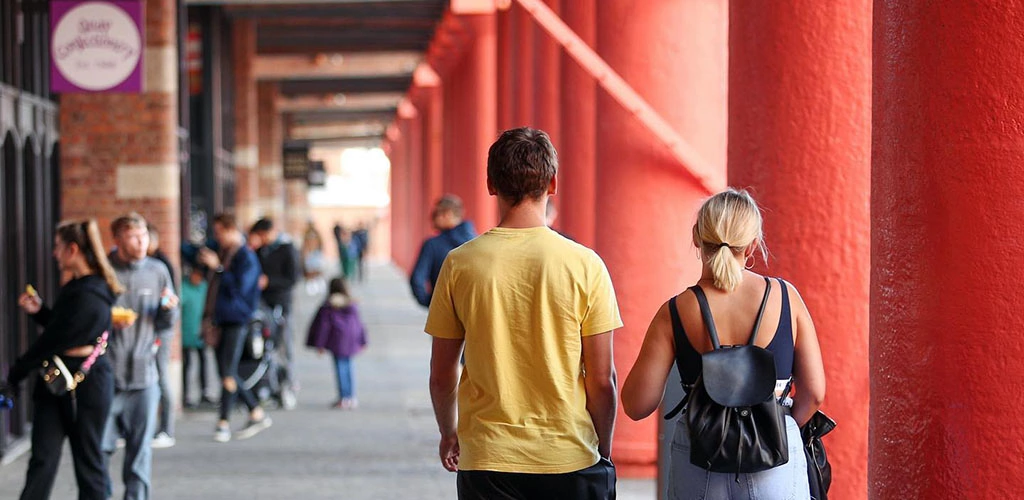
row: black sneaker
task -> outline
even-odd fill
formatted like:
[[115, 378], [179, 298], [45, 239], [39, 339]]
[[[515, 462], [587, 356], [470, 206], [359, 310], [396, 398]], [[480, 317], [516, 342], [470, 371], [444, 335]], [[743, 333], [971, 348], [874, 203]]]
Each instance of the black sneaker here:
[[245, 427], [235, 433], [235, 439], [242, 440], [250, 438], [262, 431], [268, 428], [272, 425], [272, 421], [269, 416], [265, 416], [259, 420], [250, 420]]

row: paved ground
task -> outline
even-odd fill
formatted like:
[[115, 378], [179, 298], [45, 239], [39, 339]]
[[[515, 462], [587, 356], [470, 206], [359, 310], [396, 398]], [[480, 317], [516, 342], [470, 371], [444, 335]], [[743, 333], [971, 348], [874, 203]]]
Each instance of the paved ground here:
[[[328, 406], [337, 396], [329, 358], [320, 358], [308, 350], [300, 349], [298, 359], [302, 389], [296, 411], [271, 410], [274, 426], [251, 440], [221, 444], [211, 441], [216, 415], [211, 411], [189, 412], [179, 417], [176, 447], [154, 451], [153, 495], [154, 499], [400, 499], [455, 499], [455, 476], [443, 470], [436, 459], [436, 430], [427, 389], [429, 338], [421, 332], [426, 312], [416, 305], [407, 291], [404, 278], [392, 266], [372, 266], [369, 284], [355, 287], [369, 331], [369, 349], [355, 360], [359, 406], [355, 411], [329, 410]], [[0, 469], [0, 500], [17, 498], [28, 460], [25, 456]], [[620, 480], [619, 499], [655, 499], [654, 481]], [[73, 498], [77, 495], [67, 447], [53, 499]], [[297, 294], [297, 325], [302, 341], [312, 313], [322, 298]], [[239, 412], [232, 421], [237, 428], [244, 418]], [[116, 480], [115, 499], [121, 496], [120, 480]], [[120, 452], [112, 470], [120, 471]]]

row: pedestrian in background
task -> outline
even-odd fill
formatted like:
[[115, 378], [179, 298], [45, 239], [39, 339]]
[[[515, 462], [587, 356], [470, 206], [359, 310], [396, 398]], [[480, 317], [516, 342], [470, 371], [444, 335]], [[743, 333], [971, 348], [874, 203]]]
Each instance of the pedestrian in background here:
[[[202, 339], [200, 333], [208, 285], [205, 279], [203, 270], [193, 262], [183, 268], [183, 279], [181, 289], [181, 318], [183, 370], [182, 401], [184, 408], [195, 408], [200, 404], [214, 404], [208, 396], [207, 386], [208, 374], [208, 365], [205, 353], [205, 344]], [[194, 358], [198, 361], [199, 403], [191, 403], [188, 398], [192, 378], [191, 371]]]
[[352, 358], [363, 350], [367, 343], [366, 329], [343, 278], [334, 278], [329, 285], [329, 296], [317, 313], [310, 327], [307, 339], [307, 346], [315, 348], [322, 354], [328, 350], [333, 356], [335, 373], [337, 381], [339, 398], [331, 407], [341, 409], [355, 409], [358, 405], [355, 390], [355, 381]]
[[303, 237], [301, 252], [303, 273], [305, 281], [307, 295], [315, 295], [321, 292], [322, 289], [326, 288], [323, 278], [325, 260], [323, 253], [323, 240], [320, 234], [316, 229], [314, 223], [311, 219], [307, 224]]
[[220, 214], [214, 218], [213, 231], [219, 252], [204, 247], [198, 254], [198, 261], [212, 271], [204, 315], [204, 339], [216, 345], [218, 363], [222, 384], [219, 419], [215, 428], [214, 441], [227, 443], [232, 437], [229, 420], [239, 396], [249, 411], [249, 419], [246, 425], [234, 435], [238, 439], [247, 439], [271, 426], [272, 421], [260, 405], [254, 394], [243, 385], [238, 372], [249, 323], [254, 317], [259, 306], [260, 298], [259, 280], [261, 272], [257, 256], [245, 243], [245, 239], [234, 216], [229, 214]]
[[[156, 357], [158, 381], [158, 386], [160, 393], [156, 432], [151, 447], [156, 449], [172, 447], [175, 443], [174, 436], [174, 408], [173, 397], [168, 380], [169, 375], [170, 350], [174, 332], [174, 329], [167, 329], [160, 332]], [[147, 228], [149, 235], [149, 243], [147, 251], [147, 255], [163, 264], [171, 277], [172, 290], [175, 294], [180, 293], [174, 269], [167, 254], [161, 250], [159, 233], [156, 227], [147, 221]]]
[[[125, 489], [124, 500], [145, 500], [151, 497], [152, 444], [156, 431], [161, 390], [158, 384], [157, 356], [162, 339], [169, 338], [177, 320], [178, 300], [173, 291], [173, 282], [164, 264], [148, 256], [149, 234], [145, 218], [134, 212], [116, 218], [111, 225], [111, 231], [118, 249], [110, 255], [110, 262], [119, 280], [126, 288], [115, 305], [136, 311], [135, 321], [125, 321], [115, 317], [109, 343], [109, 352], [115, 375], [115, 394], [104, 437], [104, 450], [108, 461], [115, 450], [118, 437], [125, 439], [125, 453], [122, 474]], [[166, 447], [174, 444], [173, 437], [165, 435]]]
[[476, 232], [471, 222], [463, 219], [464, 209], [462, 199], [452, 194], [446, 194], [436, 202], [431, 214], [432, 225], [440, 233], [425, 240], [422, 245], [410, 277], [410, 288], [417, 302], [427, 308], [430, 304], [432, 293], [445, 258], [451, 250], [476, 237]]

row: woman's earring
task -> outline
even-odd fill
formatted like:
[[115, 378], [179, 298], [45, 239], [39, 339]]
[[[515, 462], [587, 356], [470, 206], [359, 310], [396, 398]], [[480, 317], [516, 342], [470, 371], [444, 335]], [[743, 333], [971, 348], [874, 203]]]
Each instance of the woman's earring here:
[[745, 260], [745, 269], [749, 270], [753, 268], [755, 263], [753, 254]]

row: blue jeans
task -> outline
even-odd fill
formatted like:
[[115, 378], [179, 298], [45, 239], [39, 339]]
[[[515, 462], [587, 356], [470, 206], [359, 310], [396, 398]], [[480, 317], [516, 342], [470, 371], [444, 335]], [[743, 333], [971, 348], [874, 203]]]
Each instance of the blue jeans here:
[[[145, 500], [150, 498], [151, 483], [152, 455], [151, 445], [157, 421], [157, 408], [160, 398], [160, 388], [155, 384], [146, 389], [115, 391], [114, 397], [103, 438], [103, 448], [107, 464], [116, 447], [116, 440], [120, 437], [125, 438], [125, 455], [122, 473], [122, 477], [125, 487], [125, 500]], [[112, 482], [108, 480], [108, 492], [112, 491]]]
[[241, 325], [223, 325], [221, 329], [221, 339], [217, 349], [217, 357], [221, 379], [231, 378], [235, 379], [235, 391], [229, 391], [222, 385], [222, 391], [219, 418], [224, 421], [228, 420], [238, 398], [240, 397], [251, 413], [259, 405], [258, 401], [251, 391], [243, 387], [243, 383], [239, 375], [239, 365], [243, 352], [248, 327]]
[[350, 357], [335, 356], [335, 372], [337, 380], [339, 395], [340, 399], [350, 399], [354, 397], [355, 392], [355, 388], [353, 379], [352, 362]]
[[711, 472], [690, 463], [690, 445], [689, 432], [684, 419], [680, 418], [677, 422], [671, 448], [671, 461], [669, 477], [669, 498], [673, 500], [702, 500], [706, 499], [751, 500], [810, 500], [806, 461], [802, 446], [802, 441], [797, 423], [791, 416], [785, 416], [789, 453], [789, 462], [783, 465], [763, 472], [739, 474], [727, 473]]

